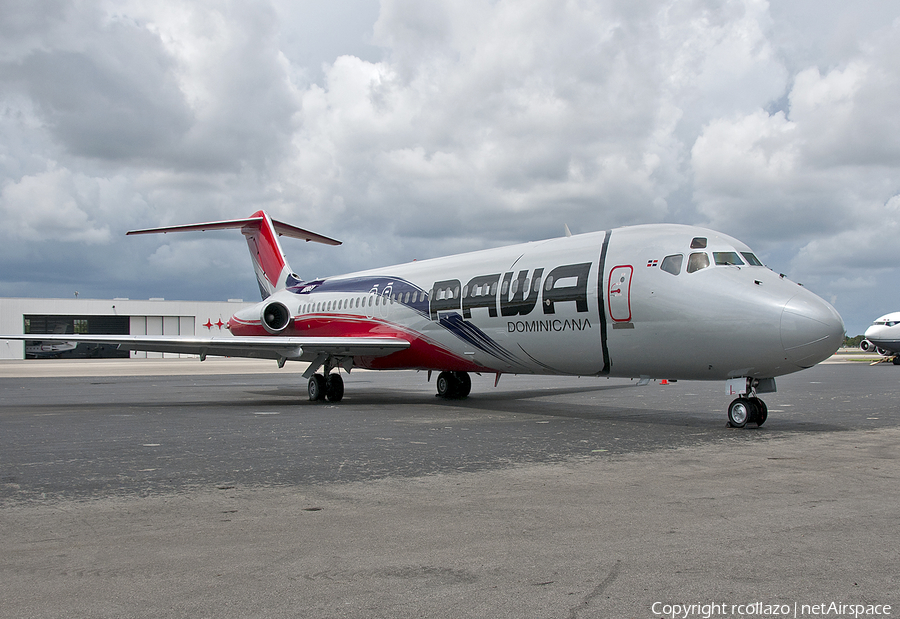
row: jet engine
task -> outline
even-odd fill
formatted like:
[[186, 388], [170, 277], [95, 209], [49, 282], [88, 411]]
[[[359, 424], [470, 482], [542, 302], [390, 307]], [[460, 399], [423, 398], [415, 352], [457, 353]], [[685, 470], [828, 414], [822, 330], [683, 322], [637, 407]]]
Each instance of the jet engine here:
[[284, 331], [290, 325], [292, 318], [291, 313], [287, 307], [282, 303], [277, 301], [266, 304], [263, 308], [261, 314], [261, 322], [266, 331], [272, 334], [278, 334]]
[[864, 338], [860, 343], [860, 349], [866, 352], [871, 352], [875, 351], [876, 346], [870, 341]]

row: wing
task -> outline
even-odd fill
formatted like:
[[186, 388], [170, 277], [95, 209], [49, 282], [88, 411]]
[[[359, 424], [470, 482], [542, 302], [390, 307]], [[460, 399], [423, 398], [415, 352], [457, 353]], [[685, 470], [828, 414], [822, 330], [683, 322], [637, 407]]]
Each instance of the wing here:
[[156, 336], [45, 334], [0, 335], [0, 340], [57, 341], [107, 344], [117, 345], [120, 350], [198, 354], [202, 360], [209, 356], [223, 356], [273, 359], [282, 364], [287, 360], [314, 361], [322, 355], [337, 357], [351, 357], [356, 356], [379, 357], [407, 349], [411, 344], [405, 339], [393, 337], [324, 337], [318, 338], [296, 337], [229, 337], [213, 338]]

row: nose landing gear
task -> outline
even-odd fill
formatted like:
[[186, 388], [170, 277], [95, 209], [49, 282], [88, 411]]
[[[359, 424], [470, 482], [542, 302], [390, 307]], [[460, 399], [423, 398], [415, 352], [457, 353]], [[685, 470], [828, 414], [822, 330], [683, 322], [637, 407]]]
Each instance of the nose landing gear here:
[[755, 379], [749, 378], [728, 379], [727, 384], [730, 395], [739, 394], [739, 397], [732, 401], [728, 408], [728, 427], [743, 428], [748, 423], [756, 423], [758, 427], [762, 426], [767, 418], [768, 410], [764, 401], [757, 397], [757, 392], [775, 392], [775, 382], [773, 378]]
[[758, 427], [763, 425], [767, 418], [767, 406], [762, 400], [754, 396], [749, 398], [742, 396], [732, 401], [728, 408], [728, 423], [730, 427], [740, 428], [744, 427], [747, 423], [756, 423]]

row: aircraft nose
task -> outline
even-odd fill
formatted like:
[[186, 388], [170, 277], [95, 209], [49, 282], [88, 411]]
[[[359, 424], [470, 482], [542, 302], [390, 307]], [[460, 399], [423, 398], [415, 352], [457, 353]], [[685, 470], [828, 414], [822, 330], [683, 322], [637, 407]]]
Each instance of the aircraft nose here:
[[844, 325], [841, 317], [831, 305], [817, 296], [804, 290], [787, 301], [781, 314], [781, 335], [783, 347], [788, 359], [795, 364], [803, 368], [808, 368], [826, 359], [836, 352], [843, 340], [844, 332]]

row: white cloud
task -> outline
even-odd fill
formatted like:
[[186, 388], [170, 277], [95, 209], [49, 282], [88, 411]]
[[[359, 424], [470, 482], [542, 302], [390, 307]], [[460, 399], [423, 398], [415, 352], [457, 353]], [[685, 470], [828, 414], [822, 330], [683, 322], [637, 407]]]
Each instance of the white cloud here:
[[895, 267], [892, 260], [886, 260], [886, 254], [891, 252], [896, 239], [900, 239], [900, 195], [894, 195], [885, 204], [867, 205], [867, 209], [856, 209], [856, 215], [859, 219], [852, 226], [828, 236], [823, 236], [807, 243], [797, 253], [793, 266], [796, 271], [821, 277], [838, 276], [838, 282], [853, 280], [861, 274], [876, 274], [880, 272], [893, 271]]
[[[565, 222], [576, 232], [663, 220], [710, 225], [755, 245], [760, 252], [853, 312], [867, 311], [846, 298], [869, 294], [897, 271], [889, 267], [869, 277], [876, 253], [873, 229], [894, 230], [900, 145], [900, 21], [896, 2], [770, 4], [762, 0], [652, 0], [648, 2], [519, 0], [337, 0], [331, 3], [273, 1], [245, 5], [213, 0], [176, 3], [44, 0], [30, 4], [4, 3], [0, 38], [0, 209], [14, 223], [0, 252], [4, 267], [42, 243], [38, 229], [58, 244], [44, 253], [70, 264], [91, 263], [114, 296], [129, 296], [133, 268], [148, 269], [203, 283], [197, 294], [252, 297], [256, 292], [251, 271], [236, 293], [231, 261], [216, 263], [219, 239], [124, 240], [125, 229], [243, 215], [264, 207], [280, 218], [343, 239], [343, 248], [303, 248], [294, 265], [302, 274], [319, 275], [560, 234]], [[97, 243], [105, 243], [111, 266], [94, 262]], [[239, 236], [229, 251], [246, 260]], [[192, 262], [187, 249], [208, 256]], [[158, 289], [152, 296], [179, 296]]]
[[0, 193], [0, 209], [4, 222], [4, 235], [29, 241], [57, 240], [82, 242], [90, 245], [105, 244], [110, 240], [110, 230], [104, 222], [96, 221], [89, 212], [107, 199], [109, 192], [116, 192], [115, 182], [75, 175], [66, 170], [52, 170], [47, 172], [22, 178], [19, 182], [6, 184]]
[[890, 298], [900, 306], [900, 296], [893, 292], [898, 269], [885, 259], [886, 239], [897, 238], [900, 228], [897, 179], [900, 175], [900, 121], [896, 112], [900, 105], [900, 73], [895, 62], [900, 21], [874, 32], [847, 61], [825, 71], [816, 66], [803, 68], [794, 78], [784, 111], [767, 112], [760, 108], [751, 113], [710, 119], [693, 145], [691, 161], [697, 209], [713, 227], [762, 240], [763, 246], [794, 245], [794, 255], [790, 260], [790, 274], [850, 307], [857, 307], [856, 295], [868, 287], [868, 293]]

